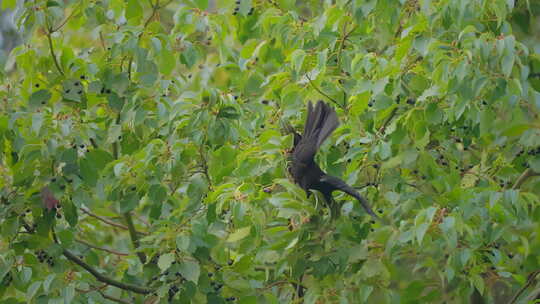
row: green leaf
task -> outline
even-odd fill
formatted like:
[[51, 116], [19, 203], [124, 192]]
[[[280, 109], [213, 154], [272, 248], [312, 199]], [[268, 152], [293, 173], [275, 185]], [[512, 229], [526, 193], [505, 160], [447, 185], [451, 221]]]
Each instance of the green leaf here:
[[304, 59], [306, 55], [305, 51], [304, 51], [301, 49], [297, 49], [290, 55], [290, 59], [292, 63], [293, 67], [294, 70], [298, 72], [299, 71], [301, 70]]
[[17, 1], [15, 0], [2, 0], [1, 2], [2, 6], [2, 10], [11, 9], [15, 9]]
[[137, 0], [127, 0], [126, 9], [126, 18], [129, 19], [138, 18], [142, 17], [142, 12], [143, 14], [142, 7], [139, 1]]
[[188, 280], [193, 282], [193, 283], [197, 284], [200, 274], [200, 267], [197, 261], [193, 260], [184, 260], [180, 265], [179, 271], [182, 275], [182, 276]]
[[246, 237], [250, 234], [251, 230], [251, 226], [246, 226], [248, 227], [244, 227], [237, 230], [233, 233], [231, 233], [227, 239], [227, 242], [236, 242]]
[[201, 10], [206, 10], [208, 7], [208, 0], [194, 0], [195, 3], [198, 9], [199, 8]]
[[31, 302], [32, 299], [35, 295], [41, 286], [42, 282], [40, 281], [35, 281], [37, 282], [33, 282], [27, 289], [26, 294], [26, 300], [27, 302]]
[[37, 91], [33, 93], [32, 94], [29, 99], [29, 106], [31, 109], [35, 109], [42, 106], [48, 102], [52, 96], [50, 92], [47, 90], [42, 89]]
[[172, 264], [173, 260], [174, 262], [176, 258], [174, 253], [168, 253], [160, 256], [158, 262], [158, 267], [163, 271], [167, 270]]

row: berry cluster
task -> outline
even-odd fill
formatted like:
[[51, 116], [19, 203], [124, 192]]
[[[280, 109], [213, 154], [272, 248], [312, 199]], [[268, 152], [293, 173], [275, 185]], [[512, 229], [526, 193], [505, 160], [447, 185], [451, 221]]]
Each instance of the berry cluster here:
[[241, 2], [242, 1], [238, 0], [235, 3], [236, 5], [234, 9], [233, 15], [237, 15], [240, 8], [240, 4]]
[[40, 263], [47, 262], [47, 263], [50, 267], [54, 267], [55, 263], [53, 257], [48, 255], [44, 250], [40, 250], [36, 251], [36, 254]]
[[170, 287], [168, 291], [168, 300], [170, 303], [173, 299], [175, 295], [179, 290], [179, 289], [175, 284], [174, 286]]

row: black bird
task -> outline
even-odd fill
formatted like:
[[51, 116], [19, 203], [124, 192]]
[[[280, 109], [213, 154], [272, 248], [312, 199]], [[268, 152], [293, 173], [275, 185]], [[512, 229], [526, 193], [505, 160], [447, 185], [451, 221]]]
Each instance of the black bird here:
[[312, 189], [317, 190], [323, 194], [328, 205], [335, 204], [332, 197], [332, 192], [338, 190], [346, 193], [357, 199], [368, 214], [377, 219], [379, 219], [377, 215], [371, 209], [367, 200], [354, 189], [339, 178], [327, 174], [321, 170], [314, 160], [315, 155], [321, 145], [324, 141], [339, 125], [338, 119], [335, 110], [320, 100], [313, 109], [312, 102], [309, 102], [307, 116], [303, 134], [301, 135], [297, 133], [291, 127], [288, 129], [294, 133], [294, 147], [292, 153], [292, 162], [289, 167], [289, 171], [295, 181], [306, 193], [309, 198], [310, 193], [308, 190]]

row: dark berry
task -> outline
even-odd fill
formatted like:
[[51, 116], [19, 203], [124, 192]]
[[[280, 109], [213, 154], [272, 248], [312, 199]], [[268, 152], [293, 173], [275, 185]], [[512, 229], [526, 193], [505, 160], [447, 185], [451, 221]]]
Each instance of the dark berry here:
[[110, 89], [106, 89], [105, 92], [106, 94], [110, 94], [111, 92], [111, 90]]
[[261, 100], [262, 104], [267, 105], [269, 104], [269, 101], [267, 100], [262, 100], [262, 102]]
[[259, 127], [263, 129], [265, 128], [265, 125], [263, 124]]
[[135, 191], [136, 189], [135, 185], [134, 187], [133, 185], [131, 188], [131, 191]]
[[76, 93], [80, 95], [81, 93], [82, 95], [82, 90], [80, 90]]
[[44, 101], [42, 101], [41, 104], [44, 105], [47, 103]]
[[84, 80], [86, 78], [85, 75], [81, 75], [80, 78], [82, 80]]
[[83, 145], [82, 143], [79, 147], [82, 149], [85, 147], [84, 143]]
[[66, 89], [65, 92], [66, 94], [70, 93], [70, 89]]
[[509, 253], [508, 256], [511, 260], [514, 256], [512, 253]]
[[379, 165], [377, 164], [373, 164], [373, 168], [378, 169], [379, 167]]
[[35, 85], [36, 88], [39, 88], [40, 86], [39, 82], [38, 84], [37, 82]]
[[62, 190], [63, 190], [67, 187], [65, 185], [61, 185], [60, 188]]
[[233, 260], [229, 260], [228, 263], [229, 267], [230, 266], [235, 262]]
[[415, 169], [414, 171], [413, 169], [413, 174], [416, 174], [414, 175], [418, 174], [419, 171]]
[[369, 230], [372, 232], [376, 231], [372, 228]]
[[100, 91], [101, 94], [104, 94], [105, 90], [103, 87]]
[[235, 95], [234, 97], [233, 95], [234, 100], [237, 100], [238, 98], [239, 97]]
[[79, 86], [80, 84], [77, 80], [74, 84], [75, 86]]
[[60, 213], [56, 213], [56, 217], [57, 219], [61, 219], [62, 217]]
[[209, 272], [208, 275], [208, 277], [212, 277], [213, 275], [213, 273]]
[[372, 107], [373, 105], [372, 101], [371, 103], [370, 101], [368, 104], [368, 107]]
[[382, 214], [383, 213], [383, 209], [379, 209], [378, 212], [378, 213]]
[[27, 208], [25, 212], [27, 213], [30, 213], [31, 211], [31, 209], [29, 208], [28, 209]]
[[55, 183], [53, 182], [56, 182], [56, 178], [52, 178], [51, 181], [51, 182]]

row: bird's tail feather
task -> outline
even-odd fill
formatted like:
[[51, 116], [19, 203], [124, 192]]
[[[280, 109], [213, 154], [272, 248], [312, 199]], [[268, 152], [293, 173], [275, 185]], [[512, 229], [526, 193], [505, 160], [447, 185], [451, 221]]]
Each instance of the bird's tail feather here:
[[316, 146], [317, 149], [331, 133], [337, 128], [339, 124], [335, 110], [328, 105], [323, 102], [324, 101], [319, 101], [314, 109], [311, 102], [309, 102], [308, 107], [308, 112], [305, 125], [303, 137], [306, 138], [312, 139]]
[[374, 213], [369, 204], [367, 200], [359, 193], [353, 188], [347, 184], [342, 180], [336, 177], [330, 175], [326, 175], [321, 178], [321, 182], [327, 183], [336, 189], [344, 192], [352, 196], [358, 200], [365, 211], [375, 219], [380, 220], [380, 218]]

